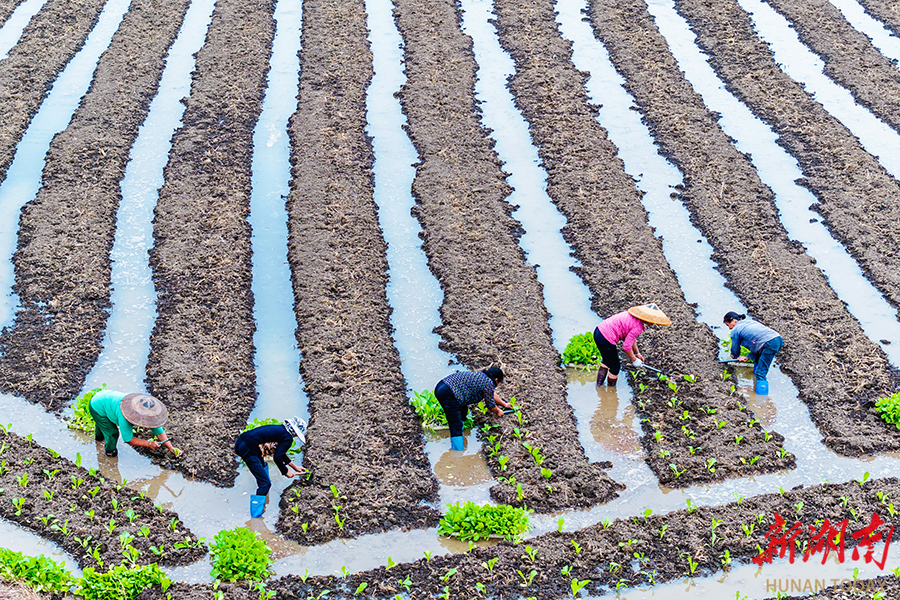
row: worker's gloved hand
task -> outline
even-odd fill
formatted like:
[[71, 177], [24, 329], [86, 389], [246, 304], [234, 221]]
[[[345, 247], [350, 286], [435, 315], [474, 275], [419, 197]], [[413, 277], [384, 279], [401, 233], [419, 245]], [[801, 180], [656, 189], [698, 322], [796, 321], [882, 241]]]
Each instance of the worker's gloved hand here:
[[644, 366], [644, 364], [642, 360], [638, 358], [637, 358], [632, 363], [635, 368], [640, 368]]
[[462, 436], [455, 436], [451, 438], [451, 449], [460, 451], [464, 450], [464, 440]]

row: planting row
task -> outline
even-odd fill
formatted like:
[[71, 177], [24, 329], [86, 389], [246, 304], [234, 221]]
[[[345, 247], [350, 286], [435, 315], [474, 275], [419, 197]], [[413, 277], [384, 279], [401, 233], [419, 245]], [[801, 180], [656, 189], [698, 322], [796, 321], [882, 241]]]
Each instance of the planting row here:
[[417, 204], [413, 211], [424, 229], [424, 249], [430, 265], [444, 292], [439, 331], [443, 347], [471, 368], [501, 365], [506, 378], [498, 393], [518, 399], [516, 418], [477, 418], [489, 467], [501, 483], [490, 490], [496, 501], [544, 511], [603, 503], [615, 496], [618, 486], [605, 475], [601, 465], [589, 463], [579, 442], [572, 409], [566, 400], [565, 377], [551, 339], [547, 313], [534, 268], [527, 264], [518, 242], [521, 226], [509, 216], [513, 209], [505, 200], [511, 191], [488, 133], [480, 122], [474, 95], [476, 70], [471, 38], [461, 31], [458, 4], [451, 0], [396, 0], [395, 18], [404, 42], [406, 82], [398, 96], [409, 123], [408, 132], [420, 158], [412, 188]]
[[2, 2], [0, 2], [0, 26], [2, 26], [20, 3], [23, 1], [21, 0], [5, 0]]
[[[401, 585], [414, 597], [444, 597], [461, 598], [537, 596], [550, 599], [576, 595], [581, 588], [588, 595], [600, 595], [607, 590], [660, 583], [693, 576], [707, 576], [754, 559], [764, 571], [774, 552], [793, 550], [794, 560], [822, 560], [827, 547], [816, 540], [841, 536], [827, 550], [832, 555], [842, 549], [845, 562], [867, 563], [863, 555], [871, 548], [871, 558], [881, 563], [886, 543], [876, 536], [887, 536], [898, 520], [894, 502], [900, 495], [900, 483], [896, 478], [867, 481], [867, 473], [856, 482], [823, 485], [748, 498], [739, 497], [725, 506], [699, 508], [689, 501], [687, 509], [656, 517], [649, 509], [634, 517], [602, 523], [569, 533], [561, 520], [558, 531], [517, 543], [503, 542], [496, 546], [472, 549], [466, 554], [426, 557], [412, 564], [393, 565], [347, 576], [284, 577], [269, 584], [284, 599], [316, 597], [328, 589], [331, 597], [349, 597], [362, 588], [370, 598], [394, 597]], [[900, 531], [894, 530], [893, 539], [900, 537]]]
[[17, 523], [58, 544], [77, 560], [80, 566], [104, 567], [125, 562], [131, 564], [182, 564], [194, 561], [206, 552], [200, 540], [181, 524], [176, 513], [157, 506], [142, 493], [99, 477], [95, 469], [88, 470], [33, 442], [29, 436], [23, 438], [0, 427], [0, 516]]
[[891, 0], [859, 0], [859, 3], [869, 15], [880, 21], [887, 27], [893, 31], [895, 35], [900, 36], [900, 6]]
[[182, 126], [175, 134], [154, 215], [154, 245], [150, 252], [158, 310], [147, 365], [147, 391], [164, 401], [170, 412], [167, 428], [185, 454], [175, 467], [191, 475], [207, 479], [218, 485], [231, 485], [236, 477], [235, 463], [220, 457], [231, 456], [234, 439], [245, 426], [256, 399], [252, 336], [254, 331], [249, 215], [250, 171], [253, 131], [261, 110], [274, 34], [273, 4], [272, 0], [240, 1], [217, 1], [203, 48], [197, 54], [190, 95], [186, 100]]
[[[830, 448], [851, 455], [898, 448], [900, 439], [879, 421], [874, 410], [874, 399], [889, 395], [896, 382], [883, 351], [867, 337], [800, 245], [789, 239], [777, 219], [771, 191], [760, 183], [746, 157], [737, 152], [681, 75], [671, 56], [666, 60], [661, 40], [655, 49], [654, 72], [667, 79], [667, 93], [651, 92], [651, 81], [638, 75], [622, 58], [616, 63], [625, 71], [664, 151], [685, 171], [687, 187], [680, 197], [716, 251], [715, 260], [744, 304], [756, 317], [781, 333], [787, 342], [781, 356], [782, 369], [793, 379]], [[676, 4], [697, 34], [700, 45], [712, 55], [712, 65], [738, 95], [757, 112], [768, 102], [765, 118], [781, 135], [784, 143], [787, 123], [792, 122], [792, 131], [820, 149], [836, 138], [837, 124], [777, 67], [766, 45], [754, 35], [749, 15], [731, 0], [711, 6], [696, 0], [681, 0]], [[841, 148], [847, 149], [854, 165], [866, 165], [865, 174], [851, 175], [855, 182], [834, 184], [832, 179], [850, 171], [831, 164], [822, 173], [845, 200], [864, 183], [882, 179], [881, 189], [897, 185], [842, 127], [843, 134], [828, 156], [837, 156]], [[860, 205], [842, 204], [839, 212], [881, 238], [874, 223], [867, 220], [885, 204], [871, 202], [877, 195], [871, 191], [859, 193]], [[896, 270], [891, 250], [873, 243], [868, 249], [885, 259], [885, 268]], [[853, 233], [838, 237], [867, 245], [867, 237]], [[596, 28], [605, 36], [600, 10], [593, 10]], [[809, 161], [824, 167], [830, 163], [821, 156]], [[635, 9], [649, 21], [642, 3], [635, 3]], [[688, 110], [693, 117], [689, 123], [678, 117]], [[815, 191], [816, 185], [810, 178], [804, 183]], [[648, 23], [641, 31], [656, 31]], [[813, 115], [822, 115], [822, 121], [813, 121]]]
[[[672, 486], [785, 468], [793, 464], [793, 457], [782, 453], [779, 436], [765, 435], [746, 426], [753, 415], [739, 408], [739, 399], [730, 395], [732, 389], [717, 362], [718, 342], [707, 326], [698, 322], [693, 308], [685, 302], [676, 278], [663, 255], [660, 240], [653, 235], [633, 180], [627, 175], [587, 99], [583, 86], [585, 76], [571, 65], [569, 43], [560, 36], [554, 21], [554, 2], [546, 1], [524, 7], [512, 2], [499, 1], [496, 6], [501, 44], [512, 56], [518, 69], [510, 84], [517, 103], [526, 118], [548, 174], [548, 193], [569, 222], [563, 232], [583, 266], [578, 270], [592, 292], [592, 309], [607, 317], [642, 300], [655, 300], [673, 320], [672, 327], [644, 332], [642, 346], [649, 362], [671, 373], [690, 375], [691, 383], [678, 376], [676, 384], [685, 387], [673, 406], [668, 406], [673, 394], [668, 382], [634, 385], [644, 432], [642, 440], [649, 464], [660, 481]], [[690, 405], [707, 413], [694, 413], [695, 425], [702, 419], [710, 426], [685, 428], [683, 400], [687, 398]], [[753, 439], [753, 445], [734, 443], [738, 435]]]
[[[804, 175], [803, 183], [818, 199], [815, 209], [823, 215], [825, 224], [860, 264], [864, 273], [895, 307], [900, 307], [899, 276], [897, 269], [900, 236], [893, 225], [900, 205], [900, 184], [886, 172], [874, 157], [863, 149], [858, 139], [811, 97], [801, 84], [790, 79], [777, 65], [769, 47], [755, 35], [750, 15], [732, 0], [714, 8], [699, 0], [680, 0], [675, 3], [697, 35], [697, 44], [710, 55], [710, 63], [731, 91], [779, 135], [778, 143], [796, 158]], [[882, 70], [875, 74], [870, 67], [866, 76], [873, 78], [887, 77]], [[882, 101], [890, 104], [891, 92], [885, 89]], [[815, 18], [819, 20], [821, 11], [815, 11]]]
[[417, 419], [406, 399], [406, 385], [391, 337], [390, 310], [386, 295], [386, 247], [379, 228], [373, 194], [373, 150], [365, 131], [366, 89], [372, 77], [372, 57], [367, 40], [365, 5], [361, 0], [306, 0], [303, 4], [303, 21], [299, 105], [290, 122], [292, 181], [288, 200], [289, 253], [298, 326], [296, 335], [301, 356], [300, 367], [308, 394], [310, 419], [304, 462], [314, 474], [289, 488], [282, 495], [279, 527], [287, 536], [306, 544], [399, 528], [436, 526], [439, 514], [427, 504], [437, 500], [437, 483], [424, 452], [424, 440]]
[[7, 57], [0, 62], [0, 181], [4, 180], [14, 157], [17, 145], [37, 110], [49, 91], [56, 76], [82, 45], [93, 27], [104, 4], [103, 0], [49, 0], [26, 27], [19, 41], [10, 51]]
[[826, 0], [815, 0], [807, 2], [792, 0], [766, 0], [770, 5], [790, 20], [801, 41], [818, 55], [824, 61], [824, 73], [833, 80], [851, 91], [857, 103], [867, 107], [880, 119], [900, 132], [900, 109], [895, 100], [900, 93], [900, 73], [891, 60], [880, 53], [865, 34], [858, 31], [847, 21], [838, 8]]
[[113, 244], [121, 181], [137, 131], [147, 114], [150, 100], [156, 93], [167, 50], [175, 37], [189, 3], [184, 0], [161, 2], [134, 1], [110, 44], [98, 62], [92, 84], [65, 131], [55, 137], [48, 153], [40, 188], [35, 199], [24, 206], [20, 219], [18, 249], [13, 258], [16, 276], [15, 289], [21, 303], [12, 326], [0, 334], [0, 385], [4, 391], [41, 404], [60, 412], [84, 384], [85, 378], [99, 355], [110, 304], [110, 251]]

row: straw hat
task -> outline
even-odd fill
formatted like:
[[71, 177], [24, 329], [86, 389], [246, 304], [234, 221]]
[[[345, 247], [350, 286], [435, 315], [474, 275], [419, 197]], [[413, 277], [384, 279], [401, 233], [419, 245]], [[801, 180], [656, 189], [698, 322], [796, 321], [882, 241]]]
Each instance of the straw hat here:
[[648, 323], [667, 326], [671, 324], [671, 320], [658, 307], [655, 303], [647, 303], [649, 304], [634, 306], [628, 309], [629, 313], [639, 319]]
[[147, 394], [139, 393], [129, 393], [121, 400], [120, 407], [123, 415], [127, 421], [140, 427], [151, 428], [159, 427], [166, 422], [168, 414], [168, 410], [162, 402], [154, 397]]

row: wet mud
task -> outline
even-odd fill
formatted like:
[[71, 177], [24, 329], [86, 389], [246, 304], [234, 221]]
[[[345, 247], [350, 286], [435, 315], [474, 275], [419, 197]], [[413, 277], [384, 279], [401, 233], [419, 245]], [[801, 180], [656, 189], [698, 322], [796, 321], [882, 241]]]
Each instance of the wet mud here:
[[120, 537], [126, 533], [131, 537], [130, 545], [139, 553], [134, 557], [137, 564], [179, 565], [192, 562], [207, 553], [196, 537], [180, 522], [176, 513], [165, 509], [161, 510], [139, 492], [100, 477], [24, 437], [0, 429], [0, 516], [55, 542], [73, 557], [81, 568], [116, 565], [123, 560], [122, 550], [128, 545]]
[[[691, 212], [692, 218], [715, 250], [714, 258], [731, 286], [755, 317], [781, 333], [787, 342], [779, 356], [782, 369], [792, 377], [831, 447], [853, 454], [894, 448], [895, 438], [876, 415], [858, 403], [890, 393], [889, 366], [882, 350], [868, 339], [813, 262], [780, 225], [771, 190], [763, 185], [748, 157], [738, 152], [681, 72], [641, 0], [630, 3], [593, 1], [591, 13], [597, 36], [607, 45], [614, 64], [625, 79], [663, 153], [679, 167], [685, 177], [685, 188], [679, 196]], [[823, 340], [840, 339], [852, 351], [838, 359], [822, 348]], [[629, 8], [621, 12], [612, 10], [612, 6]]]
[[801, 41], [824, 61], [824, 73], [835, 82], [851, 91], [857, 103], [870, 109], [876, 116], [896, 130], [900, 132], [900, 103], [896, 102], [900, 94], [900, 72], [891, 60], [877, 50], [866, 35], [856, 30], [835, 6], [826, 0], [765, 0], [776, 10], [789, 20]]
[[438, 484], [424, 450], [424, 438], [417, 418], [408, 401], [399, 358], [391, 337], [390, 308], [387, 301], [386, 246], [380, 230], [373, 195], [373, 150], [366, 132], [366, 90], [372, 78], [372, 58], [367, 39], [365, 6], [361, 0], [304, 0], [299, 104], [289, 123], [293, 180], [287, 202], [289, 218], [288, 258], [292, 271], [300, 367], [309, 400], [310, 419], [303, 464], [314, 474], [287, 489], [282, 496], [278, 528], [287, 537], [309, 544], [400, 528], [409, 529], [436, 526], [440, 514], [430, 505], [437, 500]]
[[[465, 554], [443, 556], [350, 575], [345, 578], [329, 576], [302, 578], [291, 574], [269, 583], [284, 600], [314, 598], [327, 588], [332, 598], [350, 598], [361, 583], [367, 583], [366, 595], [376, 598], [391, 598], [404, 591], [397, 581], [411, 580], [409, 595], [413, 598], [431, 598], [449, 590], [450, 598], [516, 598], [524, 596], [559, 598], [571, 596], [570, 579], [591, 580], [582, 593], [598, 596], [621, 582], [631, 587], [673, 581], [688, 576], [691, 570], [686, 557], [692, 558], [695, 576], [707, 576], [749, 561], [770, 546], [765, 533], [776, 523], [775, 514], [781, 515], [789, 527], [800, 521], [803, 529], [797, 541], [806, 541], [811, 526], [817, 532], [826, 518], [840, 530], [840, 522], [847, 518], [845, 549], [850, 553], [856, 541], [851, 535], [869, 526], [874, 512], [885, 523], [876, 529], [886, 535], [897, 519], [880, 500], [879, 493], [893, 497], [900, 492], [900, 482], [893, 478], [860, 483], [828, 484], [741, 499], [723, 506], [686, 509], [659, 516], [639, 516], [598, 524], [573, 532], [551, 532], [517, 544], [506, 542], [490, 547], [474, 549]], [[571, 566], [570, 576], [562, 577], [559, 571]], [[722, 561], [727, 549], [732, 562]], [[894, 541], [900, 536], [900, 530], [894, 530]], [[475, 584], [485, 586], [481, 592]]]
[[9, 17], [15, 10], [24, 0], [6, 0], [0, 3], [0, 27], [6, 22]]
[[[670, 328], [647, 328], [639, 343], [648, 362], [674, 375], [682, 389], [679, 404], [667, 405], [673, 394], [667, 383], [641, 381], [646, 387], [634, 383], [635, 403], [642, 420], [642, 442], [649, 466], [664, 485], [678, 486], [759, 472], [786, 469], [793, 465], [793, 456], [778, 456], [782, 438], [746, 427], [753, 415], [740, 407], [741, 397], [731, 397], [717, 361], [718, 341], [706, 325], [698, 322], [694, 308], [686, 303], [677, 281], [649, 224], [635, 183], [627, 173], [604, 129], [598, 124], [583, 87], [586, 76], [572, 66], [570, 44], [561, 38], [554, 20], [553, 2], [544, 1], [525, 6], [503, 0], [495, 4], [501, 44], [514, 58], [518, 70], [509, 85], [527, 121], [548, 175], [548, 194], [569, 221], [563, 233], [583, 265], [578, 271], [592, 292], [592, 309], [606, 317], [636, 304], [655, 301], [674, 321]], [[682, 428], [684, 411], [690, 409], [697, 424], [688, 434]], [[749, 434], [754, 443], [743, 447], [734, 443], [735, 436]], [[697, 380], [691, 385], [679, 376], [689, 374]], [[709, 458], [716, 458], [717, 468], [709, 469]], [[712, 417], [726, 424], [718, 429]], [[625, 368], [622, 378], [623, 384], [629, 377]], [[664, 437], [658, 443], [656, 431]]]
[[205, 44], [196, 57], [196, 66], [181, 128], [174, 134], [163, 185], [154, 214], [154, 245], [149, 254], [156, 291], [158, 317], [153, 330], [147, 368], [147, 389], [170, 409], [167, 430], [184, 455], [167, 466], [218, 485], [233, 485], [237, 472], [232, 443], [244, 428], [256, 400], [253, 335], [255, 329], [251, 283], [251, 234], [248, 222], [253, 131], [261, 110], [274, 35], [273, 2], [269, 0], [235, 1], [217, 1]]
[[870, 16], [880, 21], [896, 35], [900, 36], [900, 6], [892, 0], [858, 0], [858, 2]]
[[676, 0], [676, 8], [690, 24], [700, 48], [710, 55], [710, 64], [729, 90], [778, 135], [778, 143], [798, 161], [804, 176], [800, 183], [815, 195], [819, 202], [812, 207], [824, 217], [824, 224], [858, 262], [864, 274], [894, 307], [900, 307], [900, 230], [895, 226], [900, 214], [900, 185], [861, 145], [859, 140], [778, 67], [769, 48], [754, 32], [750, 16], [733, 0], [710, 2], [706, 0]]
[[[489, 468], [502, 483], [491, 488], [491, 496], [496, 501], [541, 512], [606, 503], [622, 488], [604, 473], [602, 465], [589, 463], [579, 442], [573, 412], [566, 400], [565, 377], [552, 344], [547, 312], [534, 268], [528, 265], [518, 242], [521, 225], [509, 216], [513, 208], [504, 200], [511, 191], [486, 129], [480, 123], [474, 92], [476, 66], [470, 38], [462, 33], [456, 2], [395, 0], [395, 19], [404, 39], [406, 83], [398, 95], [409, 122], [408, 131], [420, 158], [412, 190], [417, 204], [413, 211], [423, 226], [424, 248], [430, 267], [443, 288], [441, 348], [454, 354], [465, 367], [477, 369], [496, 364], [504, 370], [505, 378], [497, 393], [516, 397], [524, 418], [482, 416], [476, 422], [491, 429], [480, 431]], [[524, 444], [537, 448], [544, 461], [536, 460]], [[502, 468], [498, 460], [502, 455], [510, 459]]]
[[90, 31], [96, 23], [104, 4], [103, 0], [49, 0], [25, 28], [19, 41], [11, 50], [7, 58], [0, 62], [0, 182], [4, 179], [14, 157], [17, 145], [59, 73], [82, 46]]
[[165, 64], [165, 54], [176, 36], [189, 2], [182, 0], [155, 2], [135, 0], [97, 66], [92, 84], [66, 130], [55, 137], [48, 153], [41, 186], [36, 197], [21, 210], [18, 248], [13, 258], [20, 306], [12, 326], [0, 333], [0, 391], [42, 403], [48, 410], [61, 411], [83, 387], [85, 378], [99, 356], [110, 305], [110, 252], [114, 241], [120, 186], [132, 146], [155, 93]]

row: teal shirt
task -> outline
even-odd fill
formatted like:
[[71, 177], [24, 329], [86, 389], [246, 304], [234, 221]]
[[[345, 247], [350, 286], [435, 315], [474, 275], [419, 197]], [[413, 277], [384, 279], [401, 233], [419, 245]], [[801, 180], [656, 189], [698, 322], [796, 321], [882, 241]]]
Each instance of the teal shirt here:
[[[120, 392], [112, 390], [102, 390], [94, 395], [90, 403], [91, 407], [100, 415], [106, 418], [118, 427], [123, 441], [127, 443], [131, 441], [134, 437], [133, 426], [124, 416], [121, 410], [121, 400], [128, 394], [125, 392]], [[151, 430], [154, 435], [158, 436], [165, 432], [162, 427], [158, 427]]]

